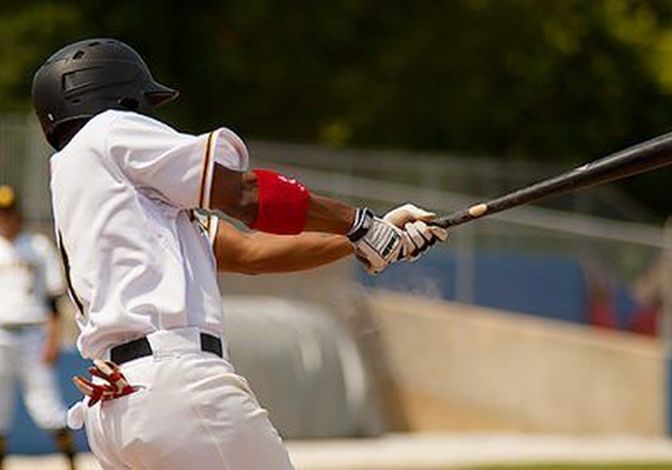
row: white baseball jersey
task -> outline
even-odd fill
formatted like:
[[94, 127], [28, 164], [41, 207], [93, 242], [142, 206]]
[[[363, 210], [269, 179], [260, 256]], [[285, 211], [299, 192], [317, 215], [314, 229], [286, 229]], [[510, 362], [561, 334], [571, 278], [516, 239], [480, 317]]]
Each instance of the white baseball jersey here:
[[65, 289], [59, 259], [49, 239], [45, 235], [22, 232], [13, 241], [0, 236], [0, 325], [16, 325], [41, 323], [45, 321], [49, 313], [48, 297], [61, 295]]
[[81, 332], [77, 345], [84, 358], [100, 358], [111, 347], [160, 330], [176, 328], [196, 327], [219, 336], [223, 335], [221, 300], [216, 280], [216, 264], [209, 235], [191, 214], [194, 208], [208, 209], [214, 162], [236, 171], [245, 171], [248, 165], [248, 155], [244, 144], [233, 132], [225, 128], [197, 136], [183, 134], [152, 118], [132, 112], [109, 110], [94, 117], [80, 130], [64, 149], [51, 157], [51, 188], [56, 232], [66, 266], [70, 295], [79, 308], [78, 322]]

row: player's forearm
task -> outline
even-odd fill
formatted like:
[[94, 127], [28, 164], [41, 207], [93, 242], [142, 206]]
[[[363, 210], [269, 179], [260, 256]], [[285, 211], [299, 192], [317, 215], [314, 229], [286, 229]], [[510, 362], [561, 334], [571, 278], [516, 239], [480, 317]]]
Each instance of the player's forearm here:
[[249, 234], [247, 247], [241, 255], [233, 269], [237, 272], [249, 274], [278, 273], [296, 272], [316, 268], [339, 260], [353, 253], [353, 246], [344, 236], [311, 232], [290, 236], [282, 236], [260, 233]]
[[313, 194], [311, 194], [309, 201], [307, 222], [306, 223], [306, 231], [312, 231], [323, 232], [342, 235], [346, 234], [352, 226], [355, 213], [355, 208], [336, 200]]

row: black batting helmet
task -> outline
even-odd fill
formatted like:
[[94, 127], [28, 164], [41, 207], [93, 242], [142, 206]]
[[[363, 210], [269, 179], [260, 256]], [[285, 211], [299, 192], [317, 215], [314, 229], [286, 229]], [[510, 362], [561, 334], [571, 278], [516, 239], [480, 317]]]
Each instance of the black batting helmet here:
[[32, 95], [33, 105], [47, 139], [53, 147], [59, 148], [59, 128], [64, 128], [79, 122], [84, 122], [97, 114], [109, 109], [131, 110], [147, 114], [155, 107], [166, 103], [178, 97], [177, 91], [162, 85], [154, 80], [147, 66], [139, 54], [125, 43], [114, 39], [100, 38], [80, 41], [69, 45], [56, 52], [38, 69], [33, 78]]

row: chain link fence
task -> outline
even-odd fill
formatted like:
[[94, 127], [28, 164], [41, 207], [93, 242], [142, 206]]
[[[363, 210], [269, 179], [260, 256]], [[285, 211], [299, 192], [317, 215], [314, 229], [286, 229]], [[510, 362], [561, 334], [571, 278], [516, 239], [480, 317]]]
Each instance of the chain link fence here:
[[15, 187], [21, 196], [20, 203], [27, 221], [31, 227], [46, 233], [52, 233], [51, 222], [52, 218], [49, 194], [49, 177], [48, 158], [50, 154], [50, 149], [42, 136], [38, 122], [31, 117], [16, 115], [5, 115], [0, 117], [0, 184], [10, 184]]

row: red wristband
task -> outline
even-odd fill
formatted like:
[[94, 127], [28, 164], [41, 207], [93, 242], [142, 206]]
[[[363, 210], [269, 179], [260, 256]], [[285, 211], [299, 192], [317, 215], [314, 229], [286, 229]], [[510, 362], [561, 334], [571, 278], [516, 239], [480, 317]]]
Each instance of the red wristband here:
[[309, 200], [309, 191], [302, 184], [295, 180], [268, 170], [254, 169], [253, 171], [257, 177], [258, 199], [258, 212], [256, 220], [249, 226], [253, 229], [269, 233], [284, 235], [298, 234], [304, 230], [307, 221]]

